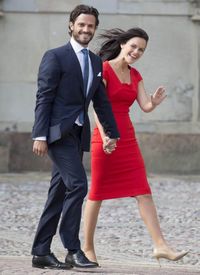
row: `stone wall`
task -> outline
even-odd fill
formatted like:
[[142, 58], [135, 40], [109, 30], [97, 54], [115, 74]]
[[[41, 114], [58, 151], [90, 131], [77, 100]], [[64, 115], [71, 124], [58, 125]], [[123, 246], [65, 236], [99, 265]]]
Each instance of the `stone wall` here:
[[[30, 134], [34, 117], [34, 113], [37, 73], [40, 60], [45, 50], [65, 43], [69, 37], [67, 33], [69, 13], [77, 4], [83, 3], [95, 6], [100, 12], [100, 23], [97, 34], [103, 29], [118, 27], [124, 29], [139, 26], [145, 29], [150, 37], [148, 47], [143, 58], [135, 65], [142, 75], [145, 83], [146, 90], [151, 93], [160, 85], [166, 86], [168, 97], [155, 111], [149, 114], [143, 113], [136, 103], [130, 112], [147, 167], [148, 172], [199, 173], [200, 167], [200, 116], [200, 1], [166, 0], [111, 0], [107, 1], [101, 0], [70, 1], [62, 0], [17, 0], [0, 0], [0, 133], [0, 171], [12, 171], [49, 169], [49, 160], [40, 160], [32, 155]], [[98, 47], [99, 41], [95, 38], [90, 46], [94, 50]], [[88, 170], [90, 158], [88, 153], [84, 161]]]

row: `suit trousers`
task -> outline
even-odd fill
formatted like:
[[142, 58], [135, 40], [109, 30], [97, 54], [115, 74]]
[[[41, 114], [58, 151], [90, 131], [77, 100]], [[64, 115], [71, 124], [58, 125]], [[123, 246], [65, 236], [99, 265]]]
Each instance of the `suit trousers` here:
[[56, 231], [60, 220], [59, 232], [64, 247], [69, 250], [80, 249], [79, 233], [83, 200], [87, 193], [88, 187], [86, 174], [82, 162], [82, 152], [80, 147], [81, 127], [74, 125], [73, 130], [60, 140], [49, 145], [49, 155], [52, 161], [53, 161], [52, 176], [48, 193], [48, 197], [42, 214], [39, 223], [33, 244], [32, 251], [32, 255], [46, 255], [50, 253], [50, 248], [53, 236], [56, 234]]

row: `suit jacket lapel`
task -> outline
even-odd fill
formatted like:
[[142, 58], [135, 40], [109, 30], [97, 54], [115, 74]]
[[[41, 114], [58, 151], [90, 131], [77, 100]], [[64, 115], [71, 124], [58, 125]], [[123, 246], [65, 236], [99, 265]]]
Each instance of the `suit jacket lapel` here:
[[[66, 46], [66, 48], [68, 52], [67, 57], [67, 62], [69, 67], [70, 65], [71, 70], [76, 70], [76, 74], [79, 80], [80, 85], [82, 90], [83, 96], [84, 94], [84, 86], [82, 73], [80, 64], [75, 52], [74, 51], [69, 41]], [[93, 73], [93, 78], [91, 86], [88, 92], [87, 98], [86, 100], [90, 98], [90, 94], [92, 90], [93, 91], [95, 83], [96, 83], [98, 72], [99, 74], [99, 68], [98, 64], [95, 59], [95, 55], [91, 52], [89, 52], [91, 62]]]
[[93, 87], [94, 87], [97, 75], [99, 72], [99, 67], [97, 65], [96, 61], [94, 57], [94, 55], [91, 51], [90, 53], [90, 57], [93, 73], [93, 78], [91, 86], [88, 92], [88, 94], [87, 98], [89, 98], [89, 94], [92, 90], [93, 92]]
[[67, 56], [69, 64], [70, 64], [71, 70], [73, 70], [73, 67], [76, 71], [76, 74], [80, 82], [80, 83], [82, 90], [83, 94], [84, 92], [84, 87], [82, 73], [80, 64], [75, 52], [74, 51], [69, 41], [66, 46], [67, 50], [68, 50], [68, 54]]

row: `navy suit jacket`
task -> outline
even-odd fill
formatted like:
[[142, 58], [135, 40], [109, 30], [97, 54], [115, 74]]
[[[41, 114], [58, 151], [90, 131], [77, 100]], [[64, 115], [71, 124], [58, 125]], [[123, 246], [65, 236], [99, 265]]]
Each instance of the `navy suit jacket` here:
[[102, 63], [100, 58], [90, 51], [89, 53], [93, 71], [93, 79], [91, 87], [86, 98], [84, 95], [84, 90], [83, 79], [80, 65], [76, 55], [70, 43], [55, 49], [48, 50], [43, 57], [39, 68], [38, 79], [38, 89], [36, 98], [35, 117], [35, 122], [33, 127], [32, 136], [34, 138], [44, 136], [46, 136], [49, 144], [60, 139], [72, 130], [75, 121], [81, 112], [84, 111], [85, 117], [82, 134], [82, 149], [85, 151], [89, 151], [90, 143], [90, 125], [87, 112], [90, 101], [92, 100], [94, 108], [105, 131], [110, 138], [117, 138], [119, 135], [110, 104], [107, 98], [104, 85], [102, 81]]

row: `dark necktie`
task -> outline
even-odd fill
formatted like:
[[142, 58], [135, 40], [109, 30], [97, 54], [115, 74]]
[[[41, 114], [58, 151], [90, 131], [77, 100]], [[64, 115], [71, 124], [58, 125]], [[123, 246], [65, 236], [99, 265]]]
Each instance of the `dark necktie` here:
[[[87, 94], [87, 89], [89, 74], [89, 65], [88, 54], [88, 50], [86, 49], [82, 49], [81, 51], [83, 54], [83, 75], [84, 91], [84, 95], [86, 98]], [[83, 125], [84, 121], [84, 112], [82, 111], [79, 116], [79, 120], [82, 125]]]
[[88, 55], [88, 51], [87, 49], [83, 49], [81, 50], [84, 56], [83, 61], [84, 61], [83, 64], [83, 76], [84, 90], [84, 94], [86, 97], [87, 93], [87, 89], [89, 74], [89, 64]]

